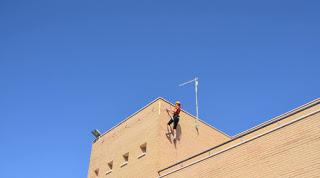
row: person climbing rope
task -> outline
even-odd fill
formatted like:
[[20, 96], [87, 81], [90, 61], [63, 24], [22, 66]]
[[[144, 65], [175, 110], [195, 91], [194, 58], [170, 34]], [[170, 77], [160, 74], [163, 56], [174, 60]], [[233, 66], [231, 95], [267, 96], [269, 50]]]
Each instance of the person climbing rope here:
[[166, 109], [169, 115], [169, 112], [174, 115], [171, 117], [171, 114], [170, 116], [170, 120], [167, 125], [171, 127], [172, 122], [173, 124], [173, 134], [172, 132], [174, 140], [176, 139], [176, 132], [177, 134], [176, 130], [177, 126], [178, 125], [180, 116], [179, 116], [181, 109], [181, 105], [180, 101], [176, 101], [175, 108], [173, 109]]

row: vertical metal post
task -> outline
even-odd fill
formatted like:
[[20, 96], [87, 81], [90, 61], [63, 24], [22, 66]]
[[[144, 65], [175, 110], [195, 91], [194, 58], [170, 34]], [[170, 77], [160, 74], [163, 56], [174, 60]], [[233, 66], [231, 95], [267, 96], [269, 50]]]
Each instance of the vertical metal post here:
[[199, 114], [198, 103], [198, 84], [199, 82], [198, 77], [196, 77], [192, 80], [181, 84], [178, 86], [183, 86], [190, 83], [194, 82], [195, 87], [196, 107], [196, 113], [195, 126], [198, 131], [198, 126], [197, 122], [199, 118]]
[[195, 95], [196, 99], [196, 118], [197, 116], [196, 126], [194, 127], [198, 128], [198, 123], [197, 123], [199, 118], [199, 114], [198, 103], [198, 79], [196, 76], [195, 81], [195, 93], [196, 97]]

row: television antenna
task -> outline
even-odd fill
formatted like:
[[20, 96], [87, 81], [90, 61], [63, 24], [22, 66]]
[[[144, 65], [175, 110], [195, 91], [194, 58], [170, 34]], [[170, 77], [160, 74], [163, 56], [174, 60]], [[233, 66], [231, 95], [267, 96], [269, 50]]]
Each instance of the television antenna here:
[[198, 77], [195, 77], [195, 78], [191, 80], [186, 82], [179, 85], [181, 87], [188, 84], [193, 83], [194, 83], [195, 90], [195, 94], [196, 110], [196, 115], [195, 126], [198, 131], [198, 126], [197, 121], [199, 120], [199, 116], [198, 101], [198, 87], [199, 81]]

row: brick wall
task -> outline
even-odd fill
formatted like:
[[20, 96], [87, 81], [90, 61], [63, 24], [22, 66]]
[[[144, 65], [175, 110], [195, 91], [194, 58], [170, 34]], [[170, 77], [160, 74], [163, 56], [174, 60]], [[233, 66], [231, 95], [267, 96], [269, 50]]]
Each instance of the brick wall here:
[[167, 123], [169, 119], [169, 115], [165, 112], [165, 108], [170, 107], [169, 103], [163, 101], [161, 107], [163, 111], [160, 116], [160, 130], [159, 134], [160, 140], [160, 158], [159, 156], [160, 164], [160, 168], [164, 168], [171, 164], [175, 163], [183, 159], [193, 155], [198, 152], [206, 150], [206, 149], [230, 140], [230, 137], [209, 125], [201, 121], [197, 121], [198, 129], [196, 129], [196, 118], [189, 114], [185, 112], [180, 112], [180, 119], [179, 124], [177, 128], [177, 132], [179, 133], [175, 143], [172, 136], [168, 138], [165, 134], [167, 133]]
[[[92, 145], [89, 169], [88, 174], [88, 178], [94, 178], [98, 177], [109, 178], [149, 178], [158, 176], [158, 170], [181, 159], [189, 156], [208, 147], [216, 145], [230, 139], [228, 136], [199, 121], [199, 133], [196, 132], [193, 117], [185, 112], [181, 112], [180, 129], [180, 133], [177, 142], [173, 142], [172, 137], [167, 135], [167, 124], [169, 117], [165, 109], [172, 105], [163, 99], [158, 99], [134, 115], [106, 133]], [[147, 142], [147, 152], [145, 156], [138, 158], [141, 154], [140, 145]], [[129, 160], [127, 165], [120, 167], [124, 161], [122, 155], [129, 152]], [[113, 171], [109, 173], [108, 163], [113, 160]], [[99, 170], [99, 175], [96, 176], [95, 170]]]
[[[97, 142], [93, 143], [88, 174], [88, 178], [126, 178], [131, 177], [135, 178], [148, 177], [155, 177], [158, 163], [158, 142], [157, 131], [159, 126], [158, 111], [158, 107], [157, 103], [152, 103], [151, 105], [142, 110], [101, 137]], [[147, 154], [140, 158], [137, 157], [141, 155], [140, 145], [147, 142]], [[122, 155], [129, 152], [129, 159], [128, 164], [122, 167], [120, 166], [125, 162]], [[107, 175], [108, 169], [108, 162], [113, 161], [113, 171]], [[99, 169], [99, 176], [95, 176], [94, 170]]]
[[[241, 136], [227, 143], [213, 149], [198, 156], [193, 159], [185, 161], [168, 169], [161, 172], [162, 177], [169, 178], [189, 177], [206, 178], [215, 177], [213, 178], [224, 177], [279, 177], [320, 177], [320, 112], [319, 100], [318, 104], [287, 116], [283, 119], [263, 127], [253, 132]], [[169, 176], [165, 174], [172, 172]]]

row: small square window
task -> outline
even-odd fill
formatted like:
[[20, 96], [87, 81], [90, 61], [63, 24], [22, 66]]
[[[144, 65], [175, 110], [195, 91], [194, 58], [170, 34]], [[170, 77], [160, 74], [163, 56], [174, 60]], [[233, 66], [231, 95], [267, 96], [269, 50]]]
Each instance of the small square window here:
[[145, 143], [141, 145], [140, 148], [142, 153], [146, 153], [147, 149], [147, 143]]
[[96, 169], [94, 172], [96, 176], [99, 176], [99, 169]]
[[143, 143], [145, 144], [140, 145], [140, 155], [138, 156], [138, 160], [139, 159], [144, 156], [146, 155], [147, 149], [147, 143]]
[[124, 162], [121, 166], [122, 167], [128, 164], [129, 157], [129, 153], [125, 153], [123, 156]]
[[108, 164], [108, 169], [106, 173], [106, 175], [111, 173], [113, 168], [113, 161], [110, 161]]
[[129, 158], [129, 153], [127, 153], [123, 155], [124, 161], [127, 162], [128, 162]]
[[109, 170], [112, 170], [113, 166], [113, 161], [112, 161], [108, 163], [108, 166]]

